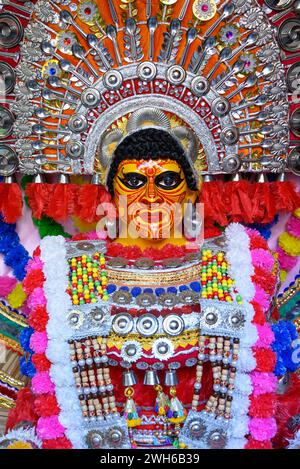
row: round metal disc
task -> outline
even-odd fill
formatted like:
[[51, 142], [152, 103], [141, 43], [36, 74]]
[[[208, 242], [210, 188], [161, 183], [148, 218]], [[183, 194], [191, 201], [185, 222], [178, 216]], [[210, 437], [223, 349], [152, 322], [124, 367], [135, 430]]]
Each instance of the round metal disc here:
[[300, 64], [299, 62], [295, 62], [288, 70], [286, 79], [288, 88], [291, 93], [295, 92], [299, 90], [300, 82]]
[[278, 41], [280, 46], [284, 49], [290, 52], [295, 52], [300, 50], [300, 19], [291, 18], [293, 19], [288, 19], [283, 22], [280, 26], [278, 30]]
[[139, 269], [147, 270], [153, 268], [154, 266], [154, 262], [152, 259], [143, 257], [138, 259], [137, 259], [133, 265]]
[[84, 144], [81, 142], [77, 140], [75, 141], [71, 140], [73, 141], [69, 141], [66, 146], [66, 152], [67, 156], [73, 159], [76, 159], [81, 157], [84, 153]]
[[150, 314], [145, 314], [141, 316], [140, 316], [137, 322], [137, 323], [136, 327], [139, 334], [145, 337], [149, 337], [153, 335], [157, 332], [158, 328], [158, 323], [157, 319], [154, 315]]
[[108, 266], [116, 268], [121, 268], [126, 267], [127, 263], [128, 265], [128, 260], [124, 258], [120, 257], [116, 257], [112, 258], [109, 258], [106, 263]]
[[228, 126], [223, 129], [220, 135], [220, 139], [223, 144], [226, 145], [233, 145], [238, 142], [239, 138], [239, 132], [238, 128], [232, 126]]
[[171, 83], [171, 84], [178, 85], [180, 84], [185, 80], [186, 76], [186, 72], [183, 67], [182, 67], [178, 65], [171, 65], [173, 66], [169, 67], [166, 73], [166, 75], [167, 81]]
[[228, 114], [230, 110], [231, 106], [229, 101], [225, 98], [221, 97], [216, 99], [212, 102], [212, 113], [217, 117], [222, 117]]
[[4, 86], [4, 88], [5, 89], [1, 90], [1, 94], [7, 94], [11, 92], [14, 88], [16, 80], [15, 74], [11, 66], [8, 64], [4, 62], [0, 62], [0, 79], [2, 84], [3, 82]]
[[162, 265], [166, 268], [176, 268], [182, 265], [182, 259], [178, 258], [167, 258], [162, 261]]
[[116, 315], [114, 319], [113, 318], [112, 328], [115, 333], [119, 335], [126, 335], [130, 333], [132, 331], [133, 327], [133, 320], [131, 316], [129, 314], [125, 313], [121, 313]]
[[1, 139], [5, 138], [11, 134], [14, 122], [14, 118], [12, 113], [6, 108], [2, 106], [0, 106], [0, 139]]
[[296, 147], [290, 152], [290, 153], [287, 160], [287, 165], [290, 170], [295, 174], [299, 176], [300, 176], [300, 146]]
[[87, 129], [88, 125], [86, 118], [82, 115], [77, 115], [75, 114], [69, 119], [68, 126], [71, 131], [75, 133], [79, 133], [83, 132]]
[[221, 430], [215, 430], [210, 433], [207, 438], [207, 442], [210, 448], [215, 449], [221, 449], [225, 447], [227, 439], [226, 436], [225, 432], [224, 432]]
[[222, 165], [223, 171], [225, 171], [227, 173], [234, 173], [238, 171], [241, 165], [241, 163], [240, 158], [236, 155], [229, 155], [223, 160]]
[[264, 0], [265, 3], [270, 9], [278, 11], [282, 11], [289, 8], [292, 4], [294, 0]]
[[137, 73], [140, 79], [144, 81], [149, 82], [154, 79], [157, 73], [157, 69], [154, 63], [150, 62], [144, 62], [140, 64], [139, 65], [137, 69]]
[[289, 121], [289, 125], [292, 132], [292, 133], [298, 137], [300, 137], [300, 108], [297, 108], [291, 115]]
[[16, 46], [21, 42], [23, 35], [23, 27], [17, 17], [10, 13], [2, 13], [0, 16], [0, 46], [4, 48], [12, 48]]
[[201, 96], [207, 94], [210, 88], [210, 85], [208, 80], [207, 79], [207, 78], [201, 76], [197, 76], [195, 77], [194, 77], [191, 83], [191, 91], [197, 96]]
[[82, 93], [80, 98], [83, 105], [87, 108], [91, 109], [95, 108], [99, 105], [101, 98], [100, 92], [96, 89], [92, 88], [86, 88]]
[[168, 335], [172, 336], [176, 336], [182, 333], [184, 329], [184, 322], [183, 320], [180, 316], [173, 314], [166, 316], [163, 321], [163, 325], [162, 325], [164, 332]]
[[16, 153], [7, 145], [2, 144], [1, 146], [0, 144], [0, 175], [3, 176], [9, 176], [16, 172], [16, 171], [18, 167], [18, 159]]
[[92, 250], [94, 246], [93, 245], [92, 243], [84, 242], [78, 242], [80, 243], [76, 243], [76, 248], [81, 250], [88, 251]]
[[123, 81], [123, 77], [121, 73], [119, 71], [115, 70], [108, 70], [103, 76], [103, 84], [108, 90], [112, 90], [119, 89], [122, 85]]

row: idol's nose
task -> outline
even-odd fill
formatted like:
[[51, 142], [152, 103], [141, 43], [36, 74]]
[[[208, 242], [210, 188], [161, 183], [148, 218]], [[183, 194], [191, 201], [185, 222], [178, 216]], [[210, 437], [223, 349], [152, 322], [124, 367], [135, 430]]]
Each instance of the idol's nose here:
[[154, 178], [149, 178], [148, 182], [145, 188], [145, 192], [143, 196], [142, 202], [145, 203], [158, 203], [162, 202], [162, 200], [157, 190], [157, 188], [154, 182]]

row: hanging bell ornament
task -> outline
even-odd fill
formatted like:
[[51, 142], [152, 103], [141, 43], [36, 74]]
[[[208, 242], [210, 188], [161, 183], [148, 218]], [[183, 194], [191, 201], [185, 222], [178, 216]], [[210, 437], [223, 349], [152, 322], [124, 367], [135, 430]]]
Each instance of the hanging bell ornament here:
[[179, 384], [179, 380], [177, 375], [176, 370], [169, 370], [171, 369], [167, 370], [165, 376], [164, 385], [167, 386], [173, 387]]
[[132, 387], [127, 387], [124, 392], [124, 396], [125, 395], [127, 399], [124, 406], [123, 416], [126, 418], [127, 422], [127, 426], [130, 428], [135, 427], [140, 425], [141, 421], [140, 419], [135, 401], [133, 399], [134, 391]]
[[96, 173], [92, 176], [91, 183], [93, 185], [100, 185], [101, 183], [101, 178], [100, 174]]
[[159, 415], [166, 415], [169, 409], [169, 399], [167, 395], [162, 391], [162, 386], [158, 385], [154, 387], [157, 392], [157, 395], [155, 403], [155, 409], [154, 407], [155, 412]]
[[128, 387], [129, 387], [133, 386], [137, 384], [137, 379], [135, 374], [133, 370], [129, 370], [128, 368], [128, 370], [123, 372], [122, 381], [123, 386]]
[[68, 184], [70, 183], [70, 179], [69, 175], [62, 173], [60, 175], [59, 173], [58, 181], [56, 181], [60, 184]]
[[170, 400], [170, 408], [167, 414], [168, 421], [175, 424], [178, 424], [182, 422], [186, 419], [187, 412], [183, 405], [176, 395], [176, 389], [172, 386], [170, 390], [170, 395], [172, 396]]
[[149, 370], [147, 370], [145, 374], [143, 383], [144, 385], [155, 386], [160, 384], [160, 382], [156, 371], [151, 369]]

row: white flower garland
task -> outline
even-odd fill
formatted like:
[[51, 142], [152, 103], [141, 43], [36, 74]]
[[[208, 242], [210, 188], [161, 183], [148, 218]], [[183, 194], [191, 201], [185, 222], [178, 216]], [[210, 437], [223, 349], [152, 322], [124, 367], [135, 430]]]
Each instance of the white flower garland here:
[[0, 445], [5, 442], [9, 440], [15, 440], [19, 442], [26, 442], [34, 444], [37, 448], [42, 448], [42, 443], [40, 439], [36, 436], [35, 429], [33, 428], [18, 428], [20, 429], [15, 429], [10, 431], [1, 437], [0, 438]]
[[227, 444], [227, 449], [243, 449], [248, 440], [244, 436], [249, 433], [249, 421], [248, 412], [250, 403], [249, 398], [252, 392], [252, 386], [249, 374], [256, 366], [256, 361], [251, 347], [255, 344], [258, 338], [257, 332], [255, 326], [251, 323], [254, 316], [254, 311], [252, 306], [249, 302], [254, 298], [255, 293], [255, 289], [251, 279], [254, 272], [251, 258], [250, 247], [250, 239], [243, 226], [234, 222], [226, 228], [225, 232], [227, 249], [226, 258], [229, 264], [230, 275], [235, 281], [236, 288], [243, 299], [243, 307], [246, 314], [246, 319], [244, 328], [244, 332], [240, 340], [239, 357], [235, 382], [235, 394], [232, 403], [232, 411], [231, 432], [229, 440]]
[[47, 310], [49, 317], [47, 328], [48, 341], [46, 355], [51, 362], [50, 373], [51, 378], [55, 386], [56, 397], [61, 410], [58, 417], [60, 422], [65, 428], [65, 433], [75, 449], [87, 448], [82, 439], [82, 431], [81, 427], [82, 417], [81, 410], [74, 379], [71, 368], [69, 348], [67, 340], [71, 333], [67, 320], [67, 314], [72, 306], [70, 297], [67, 293], [69, 268], [66, 256], [66, 240], [61, 236], [49, 237], [44, 238], [41, 243], [41, 258], [44, 263], [44, 273], [45, 277], [44, 290], [47, 301]]

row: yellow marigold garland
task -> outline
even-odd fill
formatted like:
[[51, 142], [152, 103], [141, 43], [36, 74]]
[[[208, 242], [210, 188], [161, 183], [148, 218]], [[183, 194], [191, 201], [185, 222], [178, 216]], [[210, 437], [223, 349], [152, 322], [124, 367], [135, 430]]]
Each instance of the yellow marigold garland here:
[[25, 441], [17, 441], [17, 440], [15, 441], [6, 447], [6, 449], [10, 450], [29, 449], [33, 449], [32, 445], [29, 443]]
[[13, 290], [8, 296], [7, 298], [10, 305], [13, 309], [18, 309], [22, 306], [25, 301], [27, 297], [26, 293], [24, 291], [21, 283], [18, 283]]
[[284, 232], [279, 236], [278, 243], [281, 248], [288, 254], [292, 256], [299, 256], [300, 254], [300, 240], [286, 232]]

